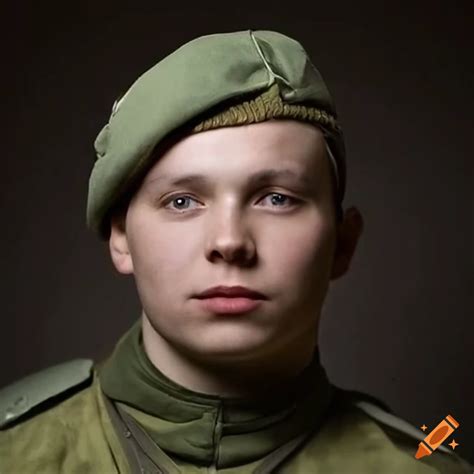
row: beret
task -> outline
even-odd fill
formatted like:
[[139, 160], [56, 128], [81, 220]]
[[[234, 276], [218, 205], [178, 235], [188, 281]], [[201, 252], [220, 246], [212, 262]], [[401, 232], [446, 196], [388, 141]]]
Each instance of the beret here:
[[[87, 225], [103, 239], [107, 239], [110, 231], [109, 221], [110, 213], [124, 195], [146, 175], [156, 159], [153, 152], [160, 142], [204, 117], [219, 106], [251, 98], [269, 91], [276, 91], [285, 107], [279, 115], [317, 123], [324, 133], [329, 153], [337, 168], [337, 192], [339, 203], [343, 200], [346, 179], [344, 139], [332, 98], [322, 77], [299, 42], [279, 32], [266, 30], [246, 30], [234, 32], [214, 34], [198, 37], [181, 46], [139, 77], [120, 99], [115, 101], [108, 122], [101, 130], [94, 143], [96, 158], [89, 180], [87, 204]], [[303, 106], [311, 107], [309, 115]]]

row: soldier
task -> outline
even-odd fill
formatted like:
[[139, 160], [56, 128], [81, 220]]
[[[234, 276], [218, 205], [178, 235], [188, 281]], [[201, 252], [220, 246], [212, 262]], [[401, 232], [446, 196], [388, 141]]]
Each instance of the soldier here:
[[248, 30], [200, 37], [183, 45], [140, 77], [113, 106], [112, 114], [95, 141], [97, 159], [90, 178], [87, 213], [88, 226], [109, 242], [110, 255], [117, 272], [133, 275], [143, 309], [141, 315], [105, 361], [74, 360], [29, 376], [0, 392], [0, 473], [9, 473], [321, 473], [472, 473], [471, 465], [443, 446], [419, 460], [413, 456], [425, 434], [392, 414], [383, 403], [363, 393], [344, 390], [330, 383], [320, 362], [317, 340], [321, 310], [331, 282], [347, 272], [364, 224], [358, 208], [342, 209], [346, 179], [344, 141], [333, 102], [322, 78], [299, 42], [278, 32]]

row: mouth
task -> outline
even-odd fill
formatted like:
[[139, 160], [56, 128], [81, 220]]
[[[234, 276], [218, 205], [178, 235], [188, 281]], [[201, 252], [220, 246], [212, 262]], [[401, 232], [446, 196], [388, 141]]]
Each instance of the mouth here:
[[206, 298], [198, 299], [200, 306], [207, 311], [217, 314], [242, 314], [250, 312], [259, 307], [263, 302], [263, 300], [243, 297], [233, 297], [215, 296]]
[[265, 295], [253, 289], [238, 285], [236, 286], [228, 286], [218, 285], [208, 289], [194, 296], [194, 297], [199, 299], [220, 297], [231, 298], [242, 298], [258, 300], [264, 300], [268, 298]]

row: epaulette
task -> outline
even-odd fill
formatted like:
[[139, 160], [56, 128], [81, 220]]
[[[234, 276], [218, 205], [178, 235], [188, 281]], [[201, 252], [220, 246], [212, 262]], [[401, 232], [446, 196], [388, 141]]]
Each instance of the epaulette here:
[[93, 361], [89, 359], [75, 359], [48, 368], [27, 376], [0, 390], [0, 430], [10, 426], [14, 423], [41, 412], [76, 392], [91, 382], [93, 373]]
[[[424, 440], [426, 434], [401, 418], [395, 416], [389, 406], [377, 398], [366, 393], [353, 390], [343, 389], [334, 385], [336, 397], [340, 400], [344, 400], [357, 407], [375, 420], [383, 424], [420, 441]], [[446, 453], [452, 454], [454, 453], [441, 444], [437, 449]]]
[[[366, 400], [354, 399], [353, 404], [370, 416], [372, 418], [381, 423], [420, 441], [424, 440], [427, 435], [421, 430], [412, 425], [403, 419], [398, 417], [376, 405]], [[452, 455], [453, 453], [443, 445], [441, 445], [436, 449]]]

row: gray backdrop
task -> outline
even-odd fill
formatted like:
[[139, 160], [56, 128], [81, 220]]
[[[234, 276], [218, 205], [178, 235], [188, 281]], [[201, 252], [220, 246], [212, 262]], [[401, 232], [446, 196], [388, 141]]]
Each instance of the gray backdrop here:
[[251, 9], [243, 5], [145, 6], [133, 9], [117, 2], [81, 3], [80, 11], [67, 2], [61, 9], [40, 1], [33, 5], [24, 2], [6, 17], [2, 81], [3, 178], [0, 190], [2, 219], [2, 303], [0, 387], [30, 372], [75, 357], [103, 358], [112, 348], [116, 339], [139, 316], [140, 308], [132, 278], [116, 275], [104, 245], [84, 227], [88, 176], [93, 163], [93, 140], [109, 115], [112, 102], [141, 73], [188, 40], [206, 34], [247, 29], [274, 29], [300, 40], [331, 87], [345, 131], [348, 154], [348, 189], [345, 205], [357, 204], [364, 215], [366, 227], [350, 273], [332, 286], [324, 311], [320, 341], [322, 360], [334, 384], [368, 392], [386, 401], [396, 413], [417, 425], [433, 427], [449, 413], [462, 424], [455, 434], [459, 454], [474, 461], [473, 304], [473, 152], [472, 9], [467, 2], [453, 2], [443, 11], [414, 2], [409, 12], [371, 11], [370, 18], [355, 4], [350, 11], [335, 3], [331, 11], [316, 2]]

